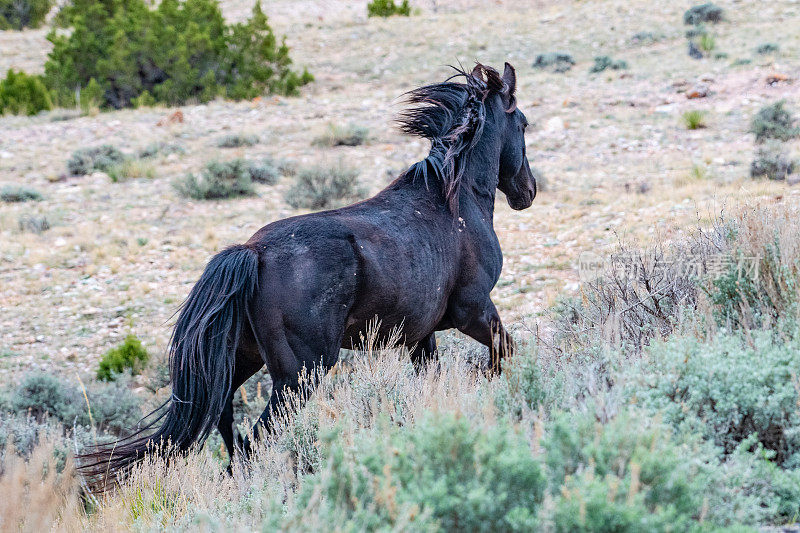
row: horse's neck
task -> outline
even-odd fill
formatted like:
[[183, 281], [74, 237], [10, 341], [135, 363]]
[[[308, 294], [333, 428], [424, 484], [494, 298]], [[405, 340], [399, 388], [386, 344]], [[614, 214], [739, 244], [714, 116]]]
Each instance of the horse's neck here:
[[481, 212], [482, 216], [489, 225], [493, 225], [493, 215], [495, 204], [497, 182], [499, 171], [499, 156], [495, 158], [488, 154], [487, 155], [470, 158], [464, 170], [464, 183], [460, 192], [459, 203], [474, 204]]

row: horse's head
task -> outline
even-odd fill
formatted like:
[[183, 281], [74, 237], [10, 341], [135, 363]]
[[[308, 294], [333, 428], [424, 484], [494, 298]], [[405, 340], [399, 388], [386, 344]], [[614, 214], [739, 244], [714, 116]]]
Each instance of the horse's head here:
[[[427, 185], [429, 169], [441, 180], [444, 196], [455, 214], [458, 210], [459, 196], [465, 172], [469, 169], [473, 187], [486, 188], [482, 193], [491, 195], [493, 200], [496, 187], [504, 193], [512, 209], [522, 210], [530, 206], [536, 194], [536, 183], [527, 160], [524, 133], [528, 121], [516, 105], [516, 78], [514, 68], [506, 62], [503, 75], [491, 67], [478, 63], [470, 73], [456, 67], [457, 73], [445, 82], [418, 88], [407, 93], [407, 102], [418, 105], [400, 115], [399, 121], [402, 132], [430, 139], [432, 144], [430, 156], [408, 169], [412, 176], [421, 176]], [[448, 80], [463, 76], [466, 84], [453, 83]]]
[[503, 113], [496, 113], [501, 116], [499, 128], [502, 145], [500, 159], [498, 188], [506, 195], [509, 206], [513, 209], [520, 210], [530, 207], [537, 191], [535, 178], [531, 170], [526, 154], [526, 149], [524, 135], [528, 122], [524, 114], [517, 108], [515, 95], [516, 83], [515, 69], [507, 62], [502, 76], [503, 88], [497, 96], [502, 105]]

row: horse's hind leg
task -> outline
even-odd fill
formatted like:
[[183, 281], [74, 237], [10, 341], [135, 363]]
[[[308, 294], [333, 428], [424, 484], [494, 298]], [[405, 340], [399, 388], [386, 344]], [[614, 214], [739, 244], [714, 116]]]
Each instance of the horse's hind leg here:
[[417, 373], [420, 373], [429, 362], [438, 360], [435, 333], [432, 333], [418, 343], [410, 353], [409, 355], [412, 362]]
[[236, 358], [231, 390], [217, 426], [227, 450], [229, 457], [232, 463], [236, 447], [233, 425], [234, 421], [233, 412], [233, 399], [236, 392], [242, 384], [259, 370], [263, 366], [263, 362], [258, 356], [256, 359], [246, 358], [240, 352]]
[[[306, 387], [312, 387], [316, 385], [315, 381], [323, 376], [337, 362], [343, 334], [344, 327], [330, 326], [326, 330], [313, 324], [322, 324], [323, 320], [310, 317], [300, 329], [301, 335], [285, 327], [267, 328], [255, 333], [263, 350], [273, 382], [271, 395], [268, 404], [253, 429], [253, 440], [258, 439], [262, 431], [270, 432], [274, 430], [275, 417], [285, 406], [288, 397], [292, 394], [298, 395], [298, 407], [305, 402]], [[303, 372], [308, 378], [308, 382], [300, 382]], [[244, 448], [249, 451], [250, 443], [246, 439]]]

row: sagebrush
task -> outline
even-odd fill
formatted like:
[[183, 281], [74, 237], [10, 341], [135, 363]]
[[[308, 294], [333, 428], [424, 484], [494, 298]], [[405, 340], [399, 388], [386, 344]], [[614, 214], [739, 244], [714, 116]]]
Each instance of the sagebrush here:
[[295, 177], [295, 182], [285, 195], [286, 202], [295, 208], [322, 209], [337, 206], [347, 202], [358, 199], [363, 196], [364, 192], [358, 184], [358, 171], [341, 163], [333, 166], [319, 166], [300, 169]]

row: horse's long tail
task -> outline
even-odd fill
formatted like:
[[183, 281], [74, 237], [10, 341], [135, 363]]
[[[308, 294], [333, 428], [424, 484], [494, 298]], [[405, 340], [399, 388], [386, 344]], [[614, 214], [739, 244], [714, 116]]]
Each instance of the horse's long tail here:
[[142, 459], [146, 452], [164, 453], [187, 450], [194, 444], [203, 442], [218, 422], [231, 391], [236, 352], [243, 329], [248, 322], [247, 307], [258, 285], [258, 253], [245, 245], [236, 245], [226, 249], [212, 258], [182, 307], [170, 342], [169, 359], [172, 396], [155, 413], [160, 413], [156, 418], [132, 435], [115, 442], [94, 447], [78, 457], [79, 470], [85, 477], [90, 487], [98, 491], [104, 491], [119, 472], [123, 472]]

